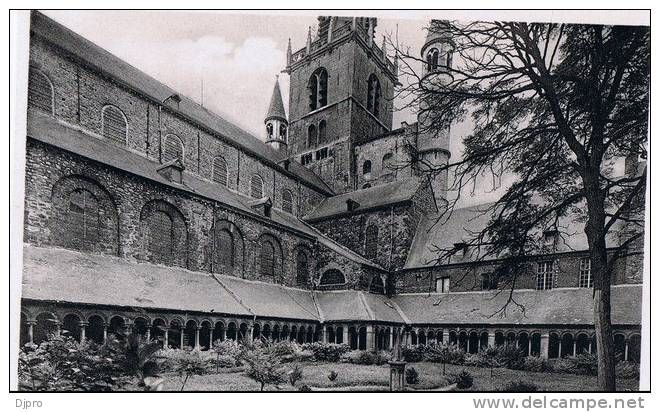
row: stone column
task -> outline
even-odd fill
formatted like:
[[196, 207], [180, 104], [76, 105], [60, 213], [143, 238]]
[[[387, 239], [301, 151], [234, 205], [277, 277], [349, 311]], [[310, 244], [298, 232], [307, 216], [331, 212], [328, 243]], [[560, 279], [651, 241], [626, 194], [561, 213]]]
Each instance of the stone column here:
[[253, 340], [253, 335], [254, 325], [253, 323], [249, 323], [248, 326], [246, 333], [247, 337], [246, 335], [247, 342], [252, 342]]
[[547, 359], [549, 356], [549, 334], [547, 333], [542, 333], [540, 339], [540, 352], [539, 356], [542, 358]]
[[86, 322], [81, 322], [79, 323], [81, 330], [80, 337], [80, 341], [81, 343], [85, 342], [86, 338], [86, 328], [88, 325], [88, 323]]
[[167, 348], [168, 347], [169, 337], [169, 327], [167, 328], [165, 328], [163, 338], [163, 348]]
[[532, 337], [530, 336], [528, 336], [528, 352], [527, 352], [530, 357], [532, 354]]
[[213, 348], [214, 338], [214, 330], [213, 328], [209, 328], [209, 349], [211, 349]]
[[449, 343], [449, 329], [447, 328], [443, 328], [442, 331], [442, 337], [443, 343]]
[[342, 327], [342, 342], [345, 344], [349, 344], [350, 346], [348, 331], [348, 325], [344, 324]]
[[574, 338], [573, 342], [572, 355], [575, 356], [576, 354], [576, 339]]
[[627, 339], [625, 340], [624, 357], [624, 361], [628, 361], [629, 353], [629, 340]]
[[323, 324], [325, 325], [322, 325], [322, 342], [325, 344], [329, 343], [328, 342], [328, 336], [327, 325]]
[[201, 328], [202, 327], [198, 326], [195, 331], [195, 338], [194, 347], [195, 349], [199, 349], [200, 347], [200, 332]]
[[103, 343], [105, 344], [107, 341], [108, 326], [107, 323], [103, 323]]
[[34, 344], [34, 327], [36, 322], [32, 321], [28, 321], [27, 324], [28, 342], [32, 344], [33, 342]]
[[489, 331], [488, 334], [488, 343], [487, 341], [488, 346], [493, 347], [495, 346], [495, 334], [493, 331]]
[[151, 339], [151, 331], [152, 325], [146, 325], [146, 330], [145, 337], [147, 341], [150, 341]]
[[372, 325], [367, 325], [366, 328], [366, 349], [369, 350], [374, 350], [375, 348], [374, 330]]
[[184, 347], [184, 341], [185, 329], [185, 325], [184, 327], [183, 325], [179, 327], [180, 335], [180, 349], [183, 349]]
[[394, 348], [395, 343], [394, 340], [394, 328], [390, 328], [389, 331], [389, 348], [387, 349], [391, 349]]

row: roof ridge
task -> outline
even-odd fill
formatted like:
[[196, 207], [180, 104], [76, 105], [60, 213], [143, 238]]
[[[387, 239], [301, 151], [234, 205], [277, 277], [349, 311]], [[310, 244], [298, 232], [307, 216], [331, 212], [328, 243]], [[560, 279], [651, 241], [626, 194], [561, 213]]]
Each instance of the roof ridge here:
[[226, 286], [216, 275], [212, 273], [211, 277], [217, 281], [219, 285], [223, 288], [244, 308], [253, 316], [256, 317], [256, 315], [254, 311], [247, 305], [243, 302], [241, 298], [233, 291]]
[[317, 291], [311, 291], [311, 296], [318, 313], [320, 322], [323, 323], [325, 322], [325, 316], [322, 311], [320, 303], [318, 302], [317, 295], [316, 296]]
[[373, 312], [369, 306], [367, 302], [363, 292], [361, 291], [357, 291], [358, 296], [366, 311], [371, 321], [372, 320], [376, 320], [375, 314]]
[[411, 324], [410, 320], [399, 306], [393, 299], [389, 298], [388, 297], [389, 304], [390, 302], [396, 311], [406, 324]]

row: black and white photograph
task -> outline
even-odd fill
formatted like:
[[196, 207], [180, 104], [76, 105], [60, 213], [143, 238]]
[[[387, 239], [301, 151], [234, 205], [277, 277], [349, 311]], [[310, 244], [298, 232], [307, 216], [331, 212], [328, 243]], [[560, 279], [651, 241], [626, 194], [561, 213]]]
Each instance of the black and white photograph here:
[[[416, 10], [44, 10], [12, 10], [10, 70], [11, 221], [8, 331], [10, 391], [25, 398], [47, 392], [336, 392], [444, 392], [442, 400], [471, 393], [599, 392], [638, 393], [651, 391], [650, 250], [651, 10], [523, 12]], [[465, 407], [497, 409], [499, 405], [466, 403]]]

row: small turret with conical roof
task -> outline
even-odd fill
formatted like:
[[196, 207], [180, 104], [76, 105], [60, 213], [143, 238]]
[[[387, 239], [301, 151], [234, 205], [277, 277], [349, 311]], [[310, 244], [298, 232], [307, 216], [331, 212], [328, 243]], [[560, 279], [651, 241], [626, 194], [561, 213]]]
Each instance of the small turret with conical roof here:
[[275, 84], [268, 111], [264, 121], [266, 128], [266, 143], [277, 150], [282, 150], [286, 151], [287, 143], [287, 138], [288, 120], [287, 120], [278, 79], [277, 77]]

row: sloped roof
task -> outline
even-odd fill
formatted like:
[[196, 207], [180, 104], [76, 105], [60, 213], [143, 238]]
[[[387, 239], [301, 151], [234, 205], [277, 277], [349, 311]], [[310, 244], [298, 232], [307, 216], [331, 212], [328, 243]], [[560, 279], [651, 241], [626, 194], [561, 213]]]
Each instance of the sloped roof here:
[[280, 119], [286, 121], [286, 115], [283, 102], [278, 80], [276, 80], [273, 92], [271, 98], [268, 111], [265, 119], [266, 121], [273, 118]]
[[[253, 135], [198, 104], [191, 99], [179, 93], [64, 26], [34, 10], [31, 15], [31, 31], [37, 34], [66, 51], [96, 70], [110, 76], [120, 83], [160, 103], [175, 94], [181, 98], [177, 108], [170, 109], [213, 131], [231, 143], [270, 163], [271, 167], [277, 168], [283, 173], [287, 173], [278, 163], [286, 159], [286, 154], [278, 152]], [[297, 176], [304, 182], [327, 194], [334, 193], [332, 189], [319, 177], [310, 170], [295, 162], [291, 162], [289, 170], [292, 174]]]
[[[589, 325], [593, 325], [593, 290], [589, 288], [563, 288], [543, 291], [527, 290], [513, 291], [513, 299], [525, 308], [524, 312], [513, 304], [508, 305], [505, 316], [499, 316], [498, 311], [508, 299], [508, 291], [478, 292], [465, 292], [442, 294], [404, 294], [398, 295], [392, 298], [413, 324], [488, 324]], [[612, 323], [616, 325], [640, 325], [641, 318], [642, 285], [620, 285], [612, 287]]]
[[275, 284], [255, 281], [250, 281], [229, 276], [217, 275], [215, 276], [225, 288], [231, 291], [234, 296], [255, 315], [261, 317], [268, 317], [309, 320], [319, 321], [319, 315], [310, 291], [306, 290], [287, 287]]
[[373, 320], [359, 296], [359, 292], [354, 290], [339, 291], [316, 292], [316, 299], [323, 317], [324, 321], [366, 321]]
[[361, 205], [349, 214], [359, 213], [374, 208], [408, 201], [412, 198], [419, 188], [421, 184], [421, 180], [414, 178], [406, 178], [375, 186], [329, 197], [323, 200], [314, 210], [303, 218], [308, 221], [313, 221], [343, 214], [348, 214], [346, 202], [349, 199], [357, 202]]
[[210, 312], [250, 316], [250, 312], [245, 308], [210, 275], [179, 268], [132, 262], [116, 257], [87, 254], [68, 250], [27, 246], [24, 249], [24, 261], [22, 291], [22, 298], [27, 299], [84, 304], [107, 305], [141, 308], [155, 308], [171, 310]]
[[[442, 250], [450, 250], [455, 244], [468, 242], [488, 224], [495, 207], [495, 203], [487, 203], [463, 208], [456, 208], [448, 215], [444, 216], [436, 214], [424, 216], [418, 225], [404, 269], [418, 268], [431, 265]], [[567, 236], [561, 236], [557, 243], [554, 253], [577, 251], [583, 251], [589, 249], [584, 228], [585, 223], [579, 220], [574, 216], [569, 215], [561, 218], [558, 223], [558, 229]], [[471, 251], [464, 257], [452, 256], [451, 261], [446, 263], [460, 263], [474, 261], [481, 257], [477, 251]], [[616, 224], [607, 237], [608, 248], [618, 246], [617, 229], [620, 225]]]

